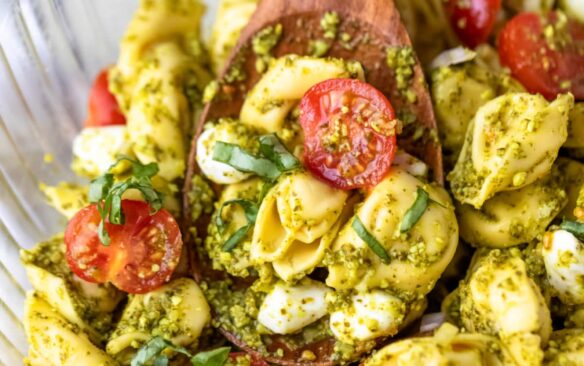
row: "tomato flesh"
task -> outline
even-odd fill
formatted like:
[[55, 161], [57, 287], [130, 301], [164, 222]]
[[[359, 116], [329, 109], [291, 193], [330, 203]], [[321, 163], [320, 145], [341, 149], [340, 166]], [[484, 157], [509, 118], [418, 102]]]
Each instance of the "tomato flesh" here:
[[100, 242], [97, 231], [101, 218], [95, 203], [79, 211], [70, 221], [65, 232], [65, 241], [67, 248], [66, 257], [71, 270], [78, 276], [87, 281], [97, 283], [111, 282], [120, 289], [129, 293], [146, 293], [159, 287], [169, 280], [179, 261], [182, 247], [182, 239], [178, 225], [172, 215], [165, 210], [160, 210], [154, 214], [150, 215], [150, 207], [147, 203], [139, 201], [123, 200], [122, 207], [125, 217], [124, 225], [105, 224], [111, 239], [110, 245], [105, 246]]
[[304, 158], [307, 168], [317, 177], [334, 187], [345, 190], [372, 187], [379, 183], [390, 169], [396, 150], [396, 138], [397, 122], [393, 108], [385, 96], [371, 85], [361, 81], [352, 79], [330, 79], [313, 86], [303, 97], [300, 104], [300, 123], [304, 132]]
[[481, 44], [486, 42], [493, 29], [498, 14], [501, 8], [501, 0], [449, 0], [446, 4], [446, 9], [449, 16], [452, 27], [459, 38], [467, 47], [474, 48]]
[[551, 11], [545, 18], [535, 13], [523, 13], [516, 16], [506, 24], [499, 36], [498, 45], [500, 59], [501, 63], [510, 69], [513, 76], [531, 93], [539, 93], [550, 100], [555, 99], [559, 93], [572, 92], [577, 100], [584, 100], [584, 26], [575, 20], [563, 18], [564, 26], [559, 25], [563, 16]]
[[96, 78], [92, 86], [89, 97], [88, 110], [88, 116], [84, 125], [86, 127], [99, 127], [115, 125], [125, 125], [126, 121], [125, 117], [122, 113], [115, 97], [109, 90], [108, 74], [108, 70], [106, 69], [100, 72]]

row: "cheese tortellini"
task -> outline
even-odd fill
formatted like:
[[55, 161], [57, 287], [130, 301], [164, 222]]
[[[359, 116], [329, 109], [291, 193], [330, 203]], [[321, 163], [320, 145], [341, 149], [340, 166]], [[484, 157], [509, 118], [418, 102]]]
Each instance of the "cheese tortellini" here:
[[431, 92], [442, 144], [446, 150], [457, 153], [463, 145], [466, 130], [468, 125], [480, 107], [497, 96], [509, 91], [521, 91], [521, 86], [507, 75], [495, 73], [476, 62], [469, 62], [459, 66], [442, 67], [433, 71]]
[[241, 110], [240, 117], [242, 123], [247, 124], [265, 132], [278, 132], [283, 127], [286, 117], [295, 105], [312, 86], [320, 82], [334, 78], [347, 78], [351, 77], [363, 79], [363, 69], [359, 63], [337, 59], [326, 59], [304, 56], [288, 55], [275, 60], [263, 77], [253, 88], [247, 96]]
[[115, 356], [117, 360], [124, 362], [133, 356], [135, 349], [155, 336], [161, 336], [176, 345], [187, 347], [195, 345], [203, 330], [210, 323], [210, 308], [201, 290], [194, 280], [187, 278], [178, 278], [159, 288], [146, 294], [131, 296], [116, 327], [110, 336], [106, 348], [107, 353]]
[[200, 20], [205, 7], [197, 0], [166, 0], [158, 1], [142, 0], [140, 8], [131, 23], [123, 40], [117, 65], [109, 72], [110, 87], [127, 119], [127, 129], [132, 153], [143, 163], [157, 162], [160, 169], [159, 175], [169, 181], [182, 177], [184, 173], [187, 143], [186, 136], [190, 131], [197, 113], [201, 105], [202, 92], [211, 77], [201, 64], [202, 60], [201, 48], [198, 42]]
[[87, 282], [75, 276], [70, 270], [65, 258], [65, 245], [63, 241], [63, 235], [58, 235], [49, 240], [38, 244], [31, 250], [22, 251], [21, 256], [28, 278], [36, 292], [35, 297], [41, 298], [53, 308], [58, 310], [61, 316], [90, 337], [92, 341], [99, 343], [104, 340], [104, 334], [111, 329], [112, 317], [111, 313], [124, 297], [122, 293], [109, 284], [97, 284]]
[[461, 332], [451, 324], [445, 323], [430, 337], [420, 337], [401, 340], [393, 343], [376, 352], [365, 362], [364, 366], [439, 365], [460, 366], [466, 366], [470, 365], [479, 366], [521, 366], [511, 358], [506, 349], [502, 346], [497, 338], [482, 334]]
[[236, 44], [241, 31], [246, 25], [256, 8], [258, 0], [221, 0], [218, 9], [209, 44], [213, 69], [217, 75], [221, 72], [233, 48]]
[[552, 165], [556, 159], [560, 148], [567, 138], [568, 115], [573, 106], [574, 98], [571, 94], [561, 95], [554, 101], [549, 104], [542, 96], [522, 93], [508, 93], [489, 102], [480, 108], [468, 128], [466, 137], [461, 153], [454, 169], [448, 176], [453, 194], [458, 201], [481, 208], [485, 201], [493, 196], [498, 192], [522, 188], [549, 173]]
[[575, 366], [584, 364], [584, 329], [565, 329], [563, 330], [553, 332], [549, 342], [549, 345], [545, 352], [545, 359], [544, 364], [547, 366]]
[[461, 237], [467, 242], [478, 247], [489, 247], [502, 248], [514, 246], [531, 241], [544, 233], [547, 227], [558, 214], [567, 202], [567, 195], [560, 183], [556, 173], [520, 189], [498, 193], [484, 203], [481, 209], [476, 209], [469, 205], [464, 204], [457, 207]]
[[541, 347], [546, 345], [552, 331], [551, 318], [550, 312], [538, 287], [532, 279], [528, 277], [526, 265], [516, 249], [504, 251], [496, 249], [489, 252], [480, 251], [475, 254], [475, 258], [469, 270], [468, 277], [458, 288], [458, 293], [460, 304], [459, 313], [461, 322], [468, 331], [498, 336], [517, 364], [522, 365], [540, 365], [543, 358]]
[[349, 196], [348, 192], [333, 188], [315, 178], [307, 172], [301, 171], [286, 175], [265, 197], [259, 209], [250, 249], [251, 259], [257, 263], [271, 262], [277, 274], [284, 280], [289, 280], [298, 275], [304, 274], [320, 264], [338, 229], [337, 223], [342, 214]]
[[55, 309], [46, 302], [35, 292], [29, 292], [27, 296], [25, 306], [24, 326], [28, 337], [29, 347], [29, 355], [25, 361], [28, 366], [77, 366], [84, 365], [115, 366], [119, 365], [116, 361], [92, 343], [87, 336], [74, 324], [69, 322]]
[[[354, 288], [364, 290], [378, 288], [387, 288], [399, 291], [425, 294], [429, 292], [452, 258], [458, 244], [458, 227], [453, 207], [447, 194], [442, 188], [425, 183], [400, 168], [394, 167], [387, 177], [372, 189], [362, 204], [357, 208], [355, 216], [359, 218], [370, 232], [384, 247], [392, 259], [385, 265], [367, 246], [352, 227], [353, 218], [342, 228], [332, 247], [332, 256], [326, 284], [336, 289], [345, 290]], [[400, 223], [416, 198], [417, 189], [424, 187], [432, 200], [415, 226], [408, 233], [400, 233]]]

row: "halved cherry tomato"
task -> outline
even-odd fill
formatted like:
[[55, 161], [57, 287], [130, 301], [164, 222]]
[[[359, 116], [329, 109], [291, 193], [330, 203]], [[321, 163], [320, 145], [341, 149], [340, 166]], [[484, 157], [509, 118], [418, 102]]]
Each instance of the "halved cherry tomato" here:
[[550, 12], [545, 19], [536, 13], [523, 13], [516, 16], [507, 23], [499, 35], [498, 46], [501, 63], [510, 68], [513, 76], [524, 85], [527, 90], [532, 93], [540, 93], [548, 99], [555, 99], [558, 94], [564, 92], [572, 92], [577, 100], [584, 100], [584, 25], [574, 20], [565, 18], [554, 12]]
[[386, 175], [393, 161], [396, 149], [396, 136], [397, 122], [392, 106], [385, 96], [371, 85], [361, 81], [352, 79], [330, 79], [313, 86], [303, 97], [300, 104], [300, 123], [304, 131], [305, 140], [304, 147], [304, 159], [308, 168], [313, 174], [334, 187], [345, 190], [375, 186]]
[[122, 125], [126, 124], [126, 120], [119, 107], [114, 95], [109, 91], [108, 70], [106, 69], [100, 72], [96, 78], [93, 84], [90, 92], [88, 110], [88, 116], [84, 125], [86, 127], [98, 127], [114, 125]]
[[97, 230], [101, 218], [95, 204], [86, 207], [78, 212], [70, 221], [65, 232], [66, 255], [69, 266], [76, 275], [87, 281], [97, 283], [111, 282], [120, 289], [129, 293], [146, 293], [159, 287], [169, 280], [179, 261], [182, 247], [182, 237], [177, 223], [170, 213], [163, 209], [151, 215], [151, 209], [147, 202], [123, 200], [122, 207], [126, 222], [122, 225], [105, 224], [111, 239], [110, 246], [104, 246], [99, 240]]
[[[250, 353], [251, 361], [250, 366], [269, 366], [269, 365], [266, 361], [261, 358], [260, 358], [255, 355], [251, 355]], [[234, 361], [235, 361], [240, 357], [244, 357], [248, 355], [246, 352], [232, 352], [229, 354], [229, 358]]]
[[473, 48], [487, 41], [488, 38], [493, 29], [497, 16], [501, 8], [501, 0], [449, 0], [446, 4], [446, 10], [449, 15], [452, 26], [459, 39], [467, 46]]

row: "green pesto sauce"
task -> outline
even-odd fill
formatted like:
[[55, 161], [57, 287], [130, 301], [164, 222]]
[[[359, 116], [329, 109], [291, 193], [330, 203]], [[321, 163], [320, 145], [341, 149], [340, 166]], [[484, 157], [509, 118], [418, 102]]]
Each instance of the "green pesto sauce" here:
[[273, 48], [278, 44], [282, 35], [282, 24], [277, 24], [274, 26], [269, 26], [259, 31], [252, 40], [252, 48], [257, 57], [256, 62], [256, 69], [260, 74], [266, 71], [270, 62], [273, 58], [272, 53]]
[[215, 202], [215, 193], [206, 179], [202, 175], [196, 174], [192, 177], [191, 184], [191, 189], [188, 193], [188, 202], [191, 208], [191, 217], [192, 223], [196, 221], [204, 214], [211, 214], [214, 200]]
[[[109, 339], [114, 339], [123, 335], [138, 332], [146, 334], [152, 337], [160, 336], [166, 339], [171, 339], [178, 336], [191, 334], [189, 330], [183, 323], [182, 320], [186, 315], [180, 304], [185, 300], [186, 285], [177, 286], [169, 287], [162, 293], [149, 296], [148, 300], [134, 301], [136, 296], [144, 297], [149, 295], [138, 295], [130, 296], [129, 300], [122, 317]], [[138, 348], [142, 345], [139, 341], [131, 347]]]
[[417, 99], [414, 89], [410, 88], [414, 77], [416, 61], [415, 55], [413, 49], [410, 47], [388, 47], [386, 50], [386, 63], [389, 68], [394, 71], [397, 89], [400, 93], [403, 96], [411, 103], [415, 103]]
[[[65, 259], [65, 247], [63, 234], [59, 234], [48, 240], [39, 243], [30, 250], [22, 250], [20, 254], [23, 265], [32, 265], [45, 270], [55, 276], [63, 279], [65, 286], [65, 290], [72, 300], [75, 311], [84, 322], [101, 334], [105, 335], [112, 329], [112, 314], [108, 314], [98, 311], [98, 300], [83, 295], [78, 283], [74, 280], [73, 275]], [[118, 292], [110, 283], [95, 285], [105, 290], [109, 298], [116, 298], [119, 296]]]

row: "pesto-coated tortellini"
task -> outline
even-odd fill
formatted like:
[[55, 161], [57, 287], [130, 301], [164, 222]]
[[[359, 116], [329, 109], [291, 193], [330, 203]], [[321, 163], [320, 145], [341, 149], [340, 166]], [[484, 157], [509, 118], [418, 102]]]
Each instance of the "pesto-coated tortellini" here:
[[580, 102], [575, 104], [569, 116], [568, 137], [563, 147], [572, 148], [584, 148], [584, 102]]
[[266, 132], [279, 132], [283, 125], [288, 114], [309, 88], [318, 83], [333, 78], [343, 78], [356, 77], [363, 79], [363, 69], [359, 63], [338, 59], [326, 59], [304, 56], [288, 55], [275, 60], [263, 77], [248, 94], [241, 110], [240, 117], [242, 122]]
[[211, 76], [202, 65], [202, 51], [198, 42], [200, 19], [205, 7], [197, 0], [163, 0], [159, 1], [143, 0], [128, 29], [122, 42], [118, 63], [109, 73], [110, 87], [127, 119], [127, 127], [132, 153], [143, 163], [157, 162], [160, 169], [159, 175], [168, 181], [183, 177], [185, 168], [186, 146], [186, 135], [191, 132], [193, 122], [200, 107], [204, 87], [211, 80]]
[[458, 288], [460, 300], [460, 320], [465, 329], [471, 332], [476, 332], [498, 336], [513, 358], [520, 365], [540, 365], [543, 358], [541, 347], [546, 345], [552, 330], [550, 312], [538, 287], [532, 279], [528, 277], [526, 265], [518, 251], [513, 249], [504, 251], [496, 249], [487, 253], [483, 251], [477, 252], [474, 262], [469, 269], [468, 277]]
[[563, 230], [558, 230], [549, 233], [542, 247], [542, 253], [548, 280], [554, 294], [566, 305], [584, 305], [584, 244], [570, 232]]
[[481, 209], [476, 209], [469, 205], [463, 204], [457, 207], [461, 237], [467, 242], [477, 247], [484, 247], [505, 248], [529, 242], [544, 234], [547, 227], [558, 214], [567, 202], [567, 194], [559, 183], [559, 177], [552, 174], [520, 189], [498, 193], [484, 203]]
[[407, 365], [458, 366], [521, 366], [512, 359], [496, 337], [476, 333], [462, 333], [453, 325], [445, 323], [430, 337], [418, 337], [398, 341], [391, 344], [374, 353], [372, 357], [365, 361], [364, 366], [403, 366]]
[[549, 366], [576, 366], [584, 364], [584, 329], [565, 329], [553, 332], [549, 342], [548, 347], [545, 351], [544, 365]]
[[221, 0], [218, 9], [211, 36], [209, 43], [209, 48], [211, 55], [213, 69], [216, 74], [219, 74], [223, 68], [226, 61], [230, 54], [232, 49], [238, 41], [241, 30], [245, 27], [256, 8], [258, 0]]
[[561, 95], [554, 101], [549, 103], [542, 96], [523, 93], [508, 93], [493, 100], [481, 107], [468, 127], [466, 138], [461, 153], [454, 169], [448, 176], [453, 194], [458, 201], [480, 208], [484, 202], [499, 192], [518, 189], [526, 186], [549, 173], [560, 148], [567, 138], [568, 115], [573, 105], [574, 98], [571, 94]]
[[24, 326], [28, 337], [29, 347], [29, 355], [25, 361], [28, 366], [78, 366], [83, 365], [118, 366], [117, 362], [100, 349], [94, 345], [79, 327], [65, 319], [56, 309], [52, 307], [34, 292], [29, 292], [25, 304]]
[[[388, 288], [394, 290], [422, 294], [429, 292], [454, 255], [458, 241], [458, 227], [455, 215], [446, 191], [437, 186], [425, 183], [398, 167], [393, 167], [388, 176], [370, 191], [362, 204], [357, 208], [355, 216], [342, 228], [332, 247], [332, 251], [328, 262], [329, 275], [326, 282], [330, 287], [342, 290], [352, 289], [365, 290], [377, 288]], [[406, 213], [416, 200], [418, 189], [423, 189], [428, 193], [430, 201], [418, 222], [407, 232], [400, 232], [401, 223]], [[391, 259], [386, 265], [381, 260], [360, 237], [352, 226], [357, 217], [384, 248]]]
[[106, 347], [107, 353], [115, 356], [117, 360], [125, 364], [133, 355], [136, 349], [153, 337], [160, 336], [179, 346], [188, 347], [195, 346], [203, 330], [210, 323], [210, 308], [201, 290], [194, 280], [187, 278], [178, 278], [159, 288], [146, 294], [136, 295], [131, 296], [119, 322], [110, 337]]
[[99, 343], [105, 340], [103, 335], [111, 329], [112, 318], [111, 314], [120, 301], [124, 298], [124, 295], [110, 284], [97, 284], [87, 282], [75, 276], [70, 270], [65, 258], [65, 245], [63, 241], [63, 235], [58, 235], [49, 240], [38, 244], [31, 250], [22, 251], [21, 256], [28, 278], [33, 287], [36, 291], [35, 296], [41, 298], [60, 313], [63, 318], [86, 333], [94, 342]]
[[328, 247], [334, 238], [338, 228], [337, 223], [342, 214], [349, 196], [348, 192], [333, 188], [317, 179], [307, 172], [301, 171], [284, 176], [281, 180], [265, 197], [260, 207], [257, 217], [250, 250], [252, 260], [257, 263], [272, 262], [276, 272], [283, 280], [288, 280], [297, 275], [304, 274], [320, 264]]
[[450, 152], [458, 153], [463, 144], [467, 127], [477, 111], [480, 107], [497, 96], [509, 91], [521, 91], [522, 89], [515, 81], [505, 74], [498, 74], [475, 62], [469, 62], [462, 65], [446, 67], [442, 67], [433, 71], [431, 89], [442, 145]]
[[225, 271], [232, 275], [242, 277], [248, 277], [250, 274], [249, 269], [252, 265], [250, 258], [251, 239], [252, 235], [251, 230], [243, 240], [229, 252], [223, 250], [224, 243], [239, 229], [248, 223], [244, 210], [240, 205], [234, 204], [224, 206], [221, 213], [223, 221], [228, 225], [220, 231], [216, 224], [219, 209], [226, 202], [233, 200], [243, 200], [254, 202], [258, 199], [264, 183], [258, 178], [253, 178], [243, 182], [228, 185], [223, 191], [218, 201], [215, 206], [216, 210], [212, 218], [205, 244], [206, 253], [210, 257], [214, 269]]
[[[131, 77], [141, 65], [141, 60], [148, 52], [150, 47], [161, 41], [176, 38], [177, 42], [187, 44], [198, 40], [201, 20], [204, 13], [205, 7], [201, 1], [197, 0], [141, 0], [140, 4], [131, 21], [121, 42], [120, 55], [116, 68], [125, 77]], [[122, 109], [125, 109], [126, 103], [121, 103]]]

